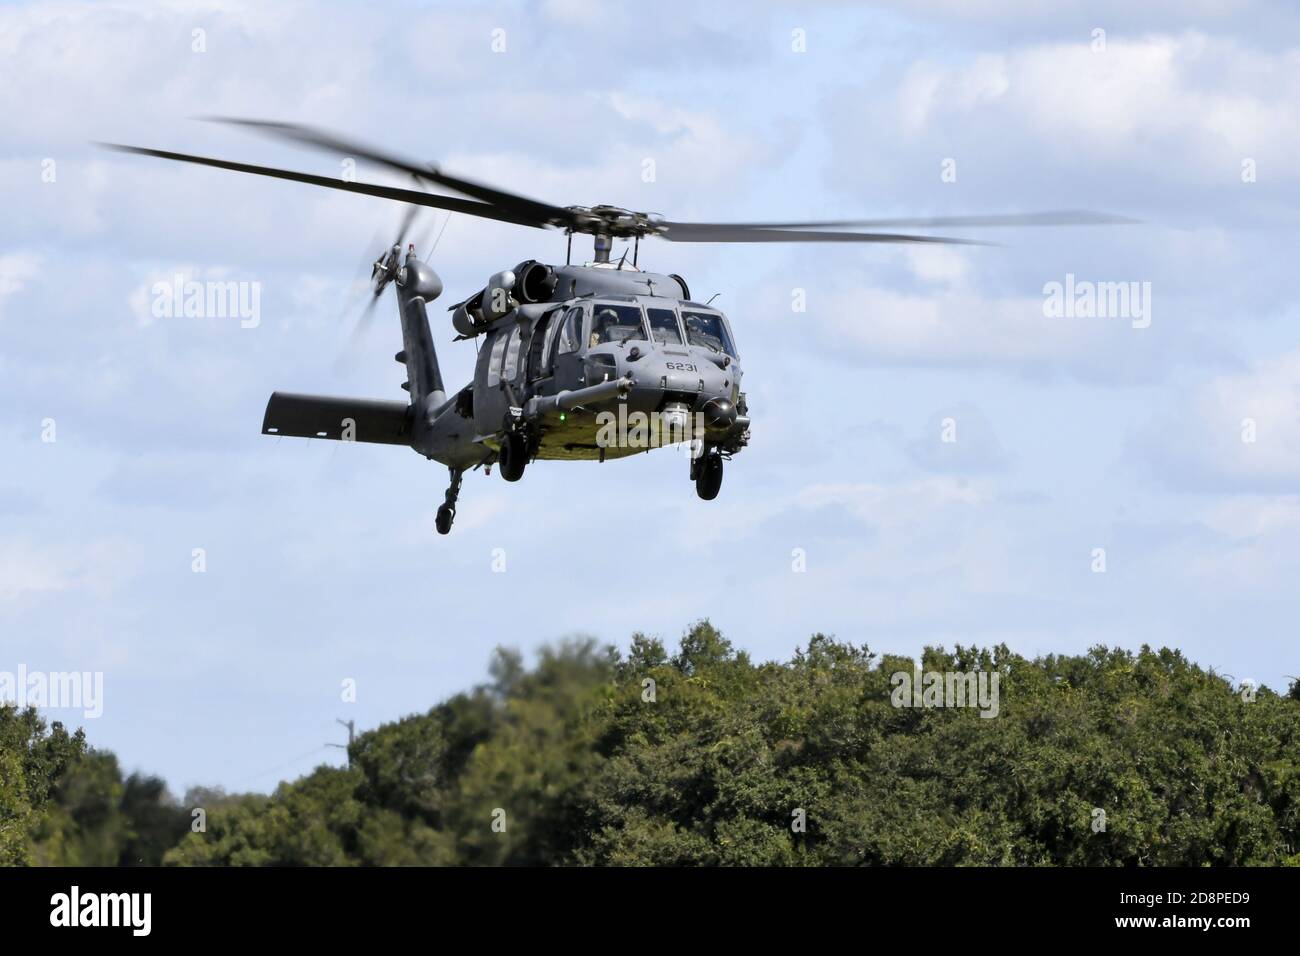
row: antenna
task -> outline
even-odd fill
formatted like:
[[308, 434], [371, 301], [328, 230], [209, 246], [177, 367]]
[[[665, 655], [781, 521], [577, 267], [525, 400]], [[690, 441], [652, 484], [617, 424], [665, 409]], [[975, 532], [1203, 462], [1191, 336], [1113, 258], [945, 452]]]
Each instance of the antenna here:
[[348, 720], [336, 719], [336, 722], [347, 728], [348, 732], [348, 741], [347, 745], [335, 743], [326, 743], [325, 746], [343, 749], [347, 752], [348, 760], [348, 767], [350, 770], [352, 766], [350, 750], [355, 738], [355, 725], [353, 720]]

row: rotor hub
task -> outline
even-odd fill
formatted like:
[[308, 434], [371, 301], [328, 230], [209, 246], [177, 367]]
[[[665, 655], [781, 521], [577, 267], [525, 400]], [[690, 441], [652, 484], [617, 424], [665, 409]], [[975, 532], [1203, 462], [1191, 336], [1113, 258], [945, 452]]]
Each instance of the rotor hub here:
[[571, 206], [566, 208], [573, 218], [566, 227], [569, 231], [613, 238], [631, 238], [661, 233], [665, 230], [661, 219], [655, 214], [637, 212], [610, 205], [599, 205], [591, 207]]

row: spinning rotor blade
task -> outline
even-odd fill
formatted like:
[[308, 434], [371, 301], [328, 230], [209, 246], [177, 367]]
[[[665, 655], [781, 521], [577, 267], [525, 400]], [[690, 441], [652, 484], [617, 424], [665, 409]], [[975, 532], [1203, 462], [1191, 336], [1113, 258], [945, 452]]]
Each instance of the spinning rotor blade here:
[[[889, 228], [932, 228], [1052, 226], [1068, 225], [1134, 224], [1139, 221], [1130, 218], [1079, 210], [1021, 214], [822, 221], [746, 223], [661, 222], [667, 238], [679, 241], [746, 241], [744, 234], [774, 230], [816, 230], [848, 228], [866, 229]], [[694, 238], [700, 234], [707, 234], [721, 238]]]
[[353, 331], [353, 342], [354, 344], [364, 333], [370, 324], [377, 304], [383, 294], [380, 292], [374, 292], [370, 297], [358, 318]]
[[575, 219], [569, 210], [480, 183], [444, 174], [432, 165], [422, 165], [335, 135], [325, 131], [298, 124], [223, 117], [205, 117], [211, 121], [241, 126], [278, 138], [292, 141], [348, 156], [355, 156], [406, 173], [512, 213], [521, 222], [536, 226], [556, 225], [563, 226], [572, 224]]
[[487, 203], [426, 193], [422, 191], [343, 180], [275, 168], [235, 162], [194, 155], [119, 144], [103, 143], [99, 145], [112, 150], [201, 165], [315, 185], [355, 193], [463, 213], [470, 215], [525, 226], [540, 227], [542, 225]]
[[[355, 321], [349, 342], [348, 353], [354, 352], [372, 324], [372, 318], [377, 304], [391, 279], [386, 277], [381, 284], [376, 285], [372, 266], [371, 288], [365, 305]], [[409, 203], [404, 210], [398, 228], [396, 237], [389, 249], [397, 249], [399, 260], [405, 247], [405, 240], [413, 224], [424, 207]], [[390, 253], [386, 252], [380, 254], [380, 261], [385, 261]], [[341, 355], [338, 366], [346, 365], [346, 358]]]
[[[471, 198], [458, 198], [411, 189], [354, 182], [273, 168], [147, 148], [102, 144], [116, 150], [299, 182], [410, 203], [398, 240], [400, 245], [410, 225], [415, 206], [426, 206], [534, 228], [552, 227], [612, 239], [659, 237], [674, 242], [717, 243], [842, 242], [991, 245], [980, 240], [876, 231], [882, 229], [1060, 226], [1136, 223], [1134, 219], [1080, 210], [1021, 214], [818, 221], [729, 223], [673, 221], [608, 205], [560, 207], [488, 185], [444, 174], [435, 166], [421, 164], [312, 127], [297, 124], [224, 117], [208, 117], [210, 121], [239, 126], [283, 140], [365, 160], [415, 178], [416, 184], [430, 183]], [[599, 262], [608, 261], [609, 242], [596, 244]]]
[[402, 218], [394, 245], [401, 246], [413, 222], [421, 207], [413, 204], [407, 206]]
[[381, 293], [371, 292], [368, 296], [365, 306], [358, 316], [349, 335], [347, 346], [339, 353], [334, 364], [334, 369], [337, 374], [341, 374], [350, 370], [355, 367], [355, 355], [365, 336], [371, 324], [376, 305], [381, 297]]
[[[351, 278], [344, 290], [344, 296], [346, 303], [339, 315], [340, 321], [353, 313], [363, 300], [363, 296], [367, 299], [373, 295], [372, 281], [374, 266], [374, 256], [367, 254], [351, 273]], [[382, 235], [377, 231], [367, 245], [367, 249], [374, 249], [382, 240]], [[357, 287], [364, 285], [364, 291], [356, 295]]]
[[[784, 242], [859, 242], [882, 243], [922, 243], [968, 245], [994, 245], [985, 241], [931, 236], [925, 236], [890, 233], [870, 233], [781, 229], [777, 228], [737, 228], [719, 224], [694, 224], [674, 223], [658, 236], [673, 242], [744, 242], [753, 243]], [[682, 225], [693, 227], [681, 229]]]

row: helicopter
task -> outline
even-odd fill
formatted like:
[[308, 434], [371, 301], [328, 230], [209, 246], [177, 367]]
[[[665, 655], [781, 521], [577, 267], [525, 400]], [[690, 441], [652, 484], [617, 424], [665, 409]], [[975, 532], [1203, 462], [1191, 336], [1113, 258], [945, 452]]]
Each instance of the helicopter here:
[[[730, 322], [721, 309], [693, 300], [687, 281], [679, 274], [642, 271], [638, 263], [641, 239], [699, 243], [843, 242], [989, 245], [977, 240], [877, 230], [904, 228], [1065, 225], [1132, 222], [1121, 217], [1080, 211], [1004, 215], [791, 222], [721, 223], [676, 221], [611, 205], [558, 206], [472, 180], [302, 124], [210, 116], [215, 121], [370, 163], [410, 178], [415, 188], [380, 185], [145, 147], [100, 143], [113, 150], [320, 186], [408, 204], [395, 242], [372, 263], [367, 314], [390, 285], [396, 293], [403, 345], [393, 358], [406, 369], [407, 402], [274, 392], [266, 405], [262, 434], [408, 446], [449, 470], [449, 484], [434, 523], [439, 534], [450, 532], [465, 472], [496, 465], [505, 481], [518, 482], [530, 463], [540, 460], [597, 460], [626, 457], [658, 446], [690, 442], [690, 476], [699, 498], [712, 501], [720, 492], [725, 464], [750, 441], [751, 415], [742, 386], [742, 367]], [[449, 308], [456, 341], [474, 340], [478, 349], [473, 381], [449, 395], [441, 374], [426, 308], [444, 291], [440, 277], [404, 238], [413, 216], [423, 206], [531, 228], [562, 230], [568, 238], [564, 265], [528, 260], [493, 274], [480, 290]], [[574, 234], [592, 236], [593, 260], [577, 266], [571, 262]], [[615, 239], [632, 240], [632, 259], [610, 260]], [[460, 195], [429, 192], [432, 186]]]

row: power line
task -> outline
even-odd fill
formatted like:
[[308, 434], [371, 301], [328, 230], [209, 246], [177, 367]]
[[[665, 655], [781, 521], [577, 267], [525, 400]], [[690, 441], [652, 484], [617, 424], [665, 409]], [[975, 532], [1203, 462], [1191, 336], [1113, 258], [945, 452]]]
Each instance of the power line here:
[[269, 774], [298, 763], [307, 757], [326, 749], [322, 746], [317, 746], [311, 750], [289, 759], [275, 766], [266, 769], [254, 774], [243, 777], [236, 781], [232, 786], [239, 786], [245, 782], [261, 778]]

